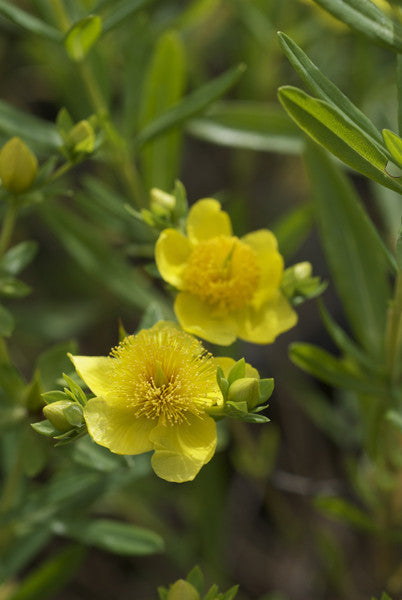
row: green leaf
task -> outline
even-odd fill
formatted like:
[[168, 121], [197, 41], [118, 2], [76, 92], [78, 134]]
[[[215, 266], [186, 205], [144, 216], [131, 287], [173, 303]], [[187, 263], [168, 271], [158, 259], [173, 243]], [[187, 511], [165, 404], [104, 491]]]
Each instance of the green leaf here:
[[24, 428], [21, 441], [21, 449], [23, 472], [30, 478], [34, 477], [42, 471], [46, 464], [48, 456], [48, 446], [45, 440], [37, 437], [34, 433], [31, 428]]
[[388, 421], [390, 421], [402, 434], [402, 414], [399, 413], [393, 410], [388, 410], [385, 416]]
[[142, 556], [162, 552], [164, 548], [164, 543], [162, 538], [154, 532], [144, 528], [121, 522], [103, 519], [88, 521], [80, 520], [58, 522], [55, 529], [61, 535], [77, 540], [90, 546], [94, 546], [120, 555], [135, 556]]
[[16, 537], [14, 542], [8, 546], [7, 551], [2, 558], [0, 565], [0, 584], [14, 577], [29, 561], [38, 556], [40, 552], [50, 540], [51, 536], [49, 529], [46, 525], [41, 524], [41, 526], [33, 530], [29, 530], [27, 534]]
[[280, 252], [286, 261], [297, 252], [302, 244], [308, 236], [313, 226], [313, 221], [314, 213], [312, 204], [310, 203], [303, 206], [292, 209], [273, 224], [272, 229], [278, 241]]
[[387, 129], [383, 129], [382, 133], [385, 144], [393, 159], [396, 164], [400, 167], [402, 167], [402, 140], [397, 134]]
[[73, 60], [78, 62], [83, 60], [102, 32], [102, 20], [100, 16], [96, 15], [88, 15], [87, 17], [75, 23], [67, 33], [64, 40], [64, 45], [68, 55]]
[[201, 570], [198, 566], [195, 566], [188, 574], [186, 578], [187, 582], [188, 582], [197, 590], [199, 594], [202, 594], [204, 587], [204, 578], [203, 574]]
[[353, 333], [370, 356], [381, 357], [387, 307], [390, 296], [388, 269], [393, 260], [361, 204], [359, 198], [345, 176], [325, 152], [315, 145], [308, 144], [306, 158], [319, 225], [321, 240], [337, 291], [341, 299]]
[[396, 246], [396, 251], [397, 263], [399, 271], [402, 271], [402, 223], [399, 229], [397, 241]]
[[13, 3], [4, 0], [0, 0], [0, 14], [2, 15], [27, 31], [56, 42], [60, 41], [62, 37], [61, 33], [55, 28], [51, 26], [18, 7]]
[[168, 307], [161, 306], [158, 302], [151, 302], [146, 308], [141, 318], [137, 331], [144, 329], [149, 329], [159, 321], [168, 320], [174, 321], [174, 313], [166, 308]]
[[346, 522], [358, 529], [368, 532], [375, 532], [375, 526], [371, 517], [356, 506], [338, 497], [319, 496], [313, 501], [316, 507], [327, 516]]
[[19, 372], [13, 365], [6, 363], [0, 363], [0, 387], [4, 393], [8, 398], [13, 400], [18, 403], [21, 399], [26, 387], [26, 384], [24, 380], [21, 376]]
[[317, 67], [299, 47], [296, 43], [283, 33], [279, 33], [280, 43], [287, 57], [300, 76], [306, 83], [314, 94], [316, 94], [320, 99], [328, 102], [346, 116], [368, 136], [374, 145], [375, 145], [383, 152], [385, 151], [380, 133], [374, 125], [362, 111], [361, 111], [324, 75], [320, 71]]
[[14, 329], [15, 325], [14, 319], [11, 313], [4, 306], [0, 305], [0, 336], [4, 336], [6, 337], [10, 336]]
[[259, 404], [267, 401], [270, 397], [271, 396], [274, 389], [274, 379], [272, 378], [266, 378], [268, 379], [263, 379], [259, 380], [260, 398]]
[[32, 261], [36, 254], [38, 249], [37, 243], [33, 241], [25, 241], [14, 246], [5, 253], [0, 263], [0, 268], [4, 271], [11, 275], [17, 275]]
[[56, 593], [62, 590], [75, 574], [82, 563], [85, 553], [84, 547], [70, 546], [40, 564], [36, 569], [23, 579], [16, 592], [9, 597], [9, 600], [46, 600], [55, 597]]
[[46, 418], [45, 420], [31, 424], [32, 428], [38, 433], [45, 436], [52, 437], [57, 435], [61, 432], [53, 426]]
[[[186, 59], [184, 46], [178, 34], [172, 30], [162, 34], [157, 43], [154, 52], [144, 83], [139, 120], [139, 128], [144, 128], [178, 102], [182, 97], [186, 81]], [[178, 173], [181, 152], [182, 136], [178, 131], [171, 131], [147, 144], [140, 154], [146, 184], [148, 189], [155, 187], [166, 190], [171, 188]]]
[[279, 98], [286, 111], [305, 132], [317, 142], [326, 148], [343, 162], [362, 174], [395, 191], [402, 193], [402, 185], [386, 173], [385, 169], [388, 162], [387, 156], [377, 148], [364, 132], [330, 104], [325, 101], [313, 98], [297, 88], [290, 86], [284, 86], [278, 91]]
[[144, 309], [151, 301], [160, 299], [161, 303], [165, 304], [163, 298], [154, 290], [150, 289], [149, 280], [125, 261], [120, 255], [106, 244], [103, 236], [96, 227], [92, 226], [86, 221], [64, 208], [53, 204], [49, 206], [42, 205], [39, 209], [47, 224], [57, 236], [60, 242], [74, 258], [81, 269], [101, 285], [103, 289], [108, 289], [128, 305]]
[[229, 386], [236, 380], [240, 378], [244, 378], [246, 376], [245, 363], [245, 359], [243, 358], [239, 360], [233, 365], [233, 366], [230, 371], [227, 378], [229, 385]]
[[402, 28], [398, 23], [392, 20], [373, 3], [369, 0], [313, 0], [320, 6], [329, 12], [334, 16], [371, 41], [386, 47], [395, 52], [402, 52]]
[[103, 31], [105, 33], [118, 26], [121, 22], [125, 20], [136, 12], [153, 3], [156, 0], [118, 0], [120, 1], [113, 0], [112, 4], [112, 8], [109, 15], [104, 18]]
[[31, 287], [27, 285], [21, 281], [13, 277], [9, 276], [0, 277], [0, 295], [12, 298], [19, 298], [24, 297], [31, 293]]
[[239, 585], [235, 585], [222, 595], [222, 600], [234, 600], [234, 599], [236, 596], [239, 589]]
[[6, 139], [14, 136], [18, 136], [30, 145], [35, 150], [55, 151], [61, 145], [62, 141], [56, 129], [55, 125], [26, 113], [12, 106], [4, 101], [0, 100], [0, 133]]
[[354, 359], [361, 365], [369, 369], [376, 368], [376, 364], [365, 353], [346, 333], [335, 321], [327, 310], [321, 299], [319, 299], [318, 304], [322, 320], [327, 331], [336, 345], [340, 350]]
[[362, 374], [351, 371], [346, 364], [326, 351], [316, 346], [306, 343], [293, 343], [290, 347], [289, 352], [290, 360], [300, 368], [309, 373], [318, 379], [335, 387], [369, 395], [380, 395], [385, 393], [385, 385], [367, 378]]
[[126, 467], [123, 457], [112, 453], [107, 448], [100, 446], [93, 441], [89, 435], [79, 440], [74, 446], [72, 452], [72, 457], [75, 462], [85, 467], [102, 472], [112, 472], [119, 468]]
[[230, 102], [222, 102], [210, 108], [206, 115], [190, 121], [185, 127], [188, 132], [198, 138], [220, 145], [249, 149], [259, 151], [267, 151], [279, 153], [299, 154], [303, 147], [303, 140], [299, 131], [277, 106], [264, 103], [240, 101], [232, 101]]
[[155, 119], [140, 132], [135, 140], [135, 146], [137, 150], [152, 139], [170, 129], [175, 127], [204, 110], [207, 106], [227, 92], [238, 80], [245, 70], [245, 66], [241, 64], [230, 69], [220, 76], [205, 84], [192, 93], [185, 97], [176, 105]]

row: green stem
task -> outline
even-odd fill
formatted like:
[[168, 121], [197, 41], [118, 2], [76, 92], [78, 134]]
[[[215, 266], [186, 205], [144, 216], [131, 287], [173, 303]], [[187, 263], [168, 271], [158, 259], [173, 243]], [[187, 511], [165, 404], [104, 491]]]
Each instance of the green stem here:
[[398, 272], [395, 287], [394, 297], [388, 310], [386, 330], [386, 352], [387, 370], [389, 374], [391, 383], [393, 385], [398, 383], [401, 375], [402, 341], [402, 272]]
[[399, 135], [402, 136], [402, 56], [398, 54], [397, 57], [397, 90], [398, 112], [398, 127]]
[[18, 204], [15, 198], [11, 198], [4, 218], [2, 228], [0, 234], [0, 258], [4, 255], [9, 245], [14, 229], [17, 217], [18, 211]]
[[67, 32], [70, 28], [71, 24], [70, 20], [66, 11], [62, 0], [51, 0], [52, 5], [54, 14], [55, 14], [56, 20], [59, 26], [63, 33]]

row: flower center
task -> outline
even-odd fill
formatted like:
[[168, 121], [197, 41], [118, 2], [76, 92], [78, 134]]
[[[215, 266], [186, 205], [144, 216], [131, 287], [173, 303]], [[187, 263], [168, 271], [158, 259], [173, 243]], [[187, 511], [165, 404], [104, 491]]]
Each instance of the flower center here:
[[244, 307], [252, 297], [256, 290], [259, 278], [259, 269], [254, 250], [236, 237], [229, 237], [219, 236], [200, 243], [194, 249], [188, 260], [184, 273], [185, 289], [212, 306], [224, 311], [232, 311]]
[[129, 336], [110, 353], [114, 358], [113, 383], [120, 400], [132, 407], [136, 417], [144, 416], [150, 419], [162, 419], [163, 423], [176, 424], [185, 421], [188, 413], [201, 416], [207, 407], [221, 401], [221, 396], [216, 379], [216, 365], [212, 356], [206, 352], [200, 342], [188, 334], [166, 324], [156, 326], [149, 330], [144, 330], [135, 336]]

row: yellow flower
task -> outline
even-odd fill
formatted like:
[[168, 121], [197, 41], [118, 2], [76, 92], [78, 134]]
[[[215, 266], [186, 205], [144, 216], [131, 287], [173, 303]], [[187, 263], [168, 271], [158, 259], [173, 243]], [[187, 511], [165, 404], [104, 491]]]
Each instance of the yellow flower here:
[[223, 400], [216, 378], [217, 364], [212, 356], [206, 352], [198, 340], [169, 323], [161, 322], [149, 329], [127, 337], [106, 357], [71, 356], [77, 371], [96, 397], [89, 400], [83, 412], [89, 433], [95, 442], [118, 454], [135, 455], [153, 450], [152, 467], [158, 476], [169, 481], [180, 482], [192, 480], [214, 454], [217, 442], [216, 423], [205, 411], [211, 406], [222, 404]]
[[229, 215], [221, 209], [220, 203], [213, 199], [203, 199], [195, 203], [189, 212], [187, 220], [187, 237], [175, 229], [166, 229], [160, 234], [155, 251], [156, 264], [162, 277], [180, 291], [174, 305], [176, 315], [183, 329], [213, 343], [229, 346], [238, 337], [251, 342], [262, 344], [273, 342], [278, 335], [296, 324], [297, 316], [279, 289], [283, 272], [283, 260], [277, 249], [277, 240], [271, 231], [263, 229], [250, 233], [241, 238], [233, 236]]

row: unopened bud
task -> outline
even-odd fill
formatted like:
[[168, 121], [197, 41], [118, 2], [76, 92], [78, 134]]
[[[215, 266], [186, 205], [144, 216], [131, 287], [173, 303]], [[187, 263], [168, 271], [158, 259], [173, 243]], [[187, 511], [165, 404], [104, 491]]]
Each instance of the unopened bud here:
[[67, 145], [72, 148], [73, 151], [77, 153], [92, 153], [94, 149], [95, 141], [95, 134], [93, 128], [90, 123], [86, 120], [82, 120], [73, 127], [68, 134], [67, 139]]
[[292, 267], [289, 269], [293, 270], [293, 272], [295, 279], [299, 281], [305, 279], [306, 279], [312, 275], [312, 266], [310, 262], [305, 261], [296, 264]]
[[150, 202], [151, 210], [162, 213], [168, 213], [173, 211], [175, 207], [176, 201], [174, 196], [163, 191], [158, 188], [152, 188], [150, 192]]
[[70, 430], [73, 427], [67, 418], [64, 413], [65, 410], [74, 405], [74, 403], [67, 400], [60, 400], [47, 405], [43, 408], [43, 412], [45, 416], [55, 428], [63, 432]]
[[18, 137], [13, 137], [4, 145], [0, 152], [0, 176], [2, 184], [7, 191], [13, 194], [19, 194], [29, 190], [35, 179], [38, 167], [37, 159], [24, 142]]
[[171, 586], [169, 591], [167, 595], [167, 600], [200, 600], [200, 597], [196, 589], [188, 582], [182, 579], [180, 579]]
[[230, 386], [228, 394], [228, 400], [235, 403], [246, 402], [249, 410], [253, 409], [259, 402], [260, 394], [258, 379], [251, 377], [246, 377], [235, 380]]

